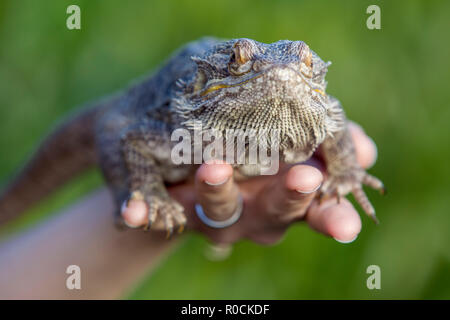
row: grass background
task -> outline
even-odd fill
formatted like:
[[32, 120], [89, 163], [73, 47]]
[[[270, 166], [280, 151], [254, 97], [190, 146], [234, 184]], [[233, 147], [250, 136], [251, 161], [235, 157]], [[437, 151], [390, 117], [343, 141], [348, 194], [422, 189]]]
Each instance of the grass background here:
[[[207, 35], [229, 38], [246, 37], [268, 43], [281, 39], [304, 40], [325, 60], [333, 61], [328, 76], [328, 91], [341, 100], [350, 118], [362, 124], [378, 145], [379, 159], [371, 172], [384, 180], [389, 190], [388, 197], [368, 191], [382, 223], [376, 227], [364, 216], [362, 233], [353, 244], [343, 245], [317, 234], [300, 224], [290, 229], [282, 243], [272, 247], [263, 247], [247, 242], [237, 244], [230, 258], [222, 262], [209, 262], [203, 254], [207, 242], [202, 237], [192, 235], [133, 291], [126, 298], [209, 298], [280, 298], [291, 299], [314, 298], [394, 298], [413, 299], [450, 298], [449, 127], [450, 112], [449, 99], [450, 44], [448, 40], [450, 1], [380, 1], [376, 0], [330, 1], [320, 0], [296, 1], [157, 1], [1, 0], [0, 9], [0, 181], [6, 181], [31, 152], [36, 144], [57, 119], [81, 104], [122, 88], [135, 78], [154, 70], [172, 51], [188, 41]], [[9, 227], [9, 231], [27, 227], [101, 184], [101, 175], [96, 171], [82, 176]], [[66, 7], [78, 3], [82, 12], [82, 31], [69, 31], [66, 27]], [[371, 3], [381, 6], [382, 30], [367, 30], [365, 10]], [[382, 290], [369, 291], [366, 287], [366, 267], [372, 264], [380, 265]]]

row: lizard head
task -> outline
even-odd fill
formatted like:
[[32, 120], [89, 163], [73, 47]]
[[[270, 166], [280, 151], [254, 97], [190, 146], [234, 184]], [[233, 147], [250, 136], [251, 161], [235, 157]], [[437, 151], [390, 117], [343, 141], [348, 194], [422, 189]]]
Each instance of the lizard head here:
[[189, 127], [200, 120], [203, 129], [239, 129], [244, 130], [251, 129], [280, 129], [281, 137], [280, 148], [300, 147], [315, 142], [320, 143], [327, 135], [327, 110], [328, 98], [325, 93], [326, 85], [325, 76], [328, 65], [302, 41], [290, 41], [284, 40], [269, 44], [265, 44], [249, 39], [236, 39], [217, 44], [203, 56], [191, 58], [197, 65], [195, 76], [183, 86], [175, 105], [180, 115], [187, 120], [183, 123]]

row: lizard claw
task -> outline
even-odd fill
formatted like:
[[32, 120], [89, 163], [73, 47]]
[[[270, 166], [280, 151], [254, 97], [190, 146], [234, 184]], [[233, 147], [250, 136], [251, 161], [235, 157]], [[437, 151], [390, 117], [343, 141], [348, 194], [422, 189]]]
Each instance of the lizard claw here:
[[173, 231], [172, 229], [167, 229], [166, 232], [166, 238], [167, 240], [171, 238]]
[[321, 189], [319, 197], [319, 205], [322, 199], [329, 196], [337, 196], [337, 202], [340, 203], [341, 197], [346, 195], [347, 193], [352, 192], [355, 199], [370, 218], [377, 224], [380, 224], [376, 217], [375, 210], [362, 188], [362, 183], [378, 190], [383, 194], [385, 191], [383, 184], [379, 179], [366, 173], [363, 169], [357, 169], [341, 174], [330, 174], [329, 178], [326, 180]]
[[318, 196], [319, 205], [321, 205], [323, 202], [325, 198], [325, 194], [324, 192], [320, 192]]
[[339, 192], [338, 191], [336, 196], [337, 198], [337, 203], [340, 204], [341, 202], [341, 196]]

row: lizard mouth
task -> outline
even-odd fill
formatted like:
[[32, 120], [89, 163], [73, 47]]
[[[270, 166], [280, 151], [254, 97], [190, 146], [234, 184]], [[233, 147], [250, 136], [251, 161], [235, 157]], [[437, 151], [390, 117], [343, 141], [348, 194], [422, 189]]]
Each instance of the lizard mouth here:
[[253, 74], [237, 82], [231, 83], [214, 83], [208, 86], [200, 92], [199, 96], [203, 97], [209, 94], [218, 90], [226, 88], [241, 87], [254, 81], [277, 69], [280, 70], [288, 70], [295, 73], [298, 78], [307, 86], [313, 91], [317, 92], [325, 98], [326, 94], [321, 86], [314, 84], [310, 78], [306, 76], [301, 72], [289, 67], [284, 67], [280, 68], [279, 66], [273, 66], [255, 74]]
[[208, 94], [209, 93], [225, 88], [238, 87], [243, 85], [251, 81], [261, 77], [264, 74], [260, 73], [258, 74], [253, 76], [249, 78], [236, 83], [230, 84], [223, 83], [221, 84], [213, 84], [204, 89], [200, 94], [200, 96], [204, 96]]

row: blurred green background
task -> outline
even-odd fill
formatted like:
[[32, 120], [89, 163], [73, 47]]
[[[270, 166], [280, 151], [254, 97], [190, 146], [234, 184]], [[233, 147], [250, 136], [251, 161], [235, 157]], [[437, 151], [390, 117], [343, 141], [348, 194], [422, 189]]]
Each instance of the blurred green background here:
[[[230, 258], [222, 262], [210, 262], [204, 256], [207, 240], [192, 234], [125, 298], [194, 298], [268, 298], [272, 299], [371, 298], [437, 299], [450, 298], [450, 215], [449, 211], [450, 179], [449, 158], [450, 82], [449, 1], [383, 1], [373, 0], [335, 1], [207, 1], [150, 1], [0, 0], [0, 181], [5, 181], [27, 157], [41, 138], [62, 115], [82, 104], [127, 86], [130, 81], [155, 69], [172, 51], [188, 41], [207, 35], [229, 38], [246, 37], [270, 43], [279, 39], [304, 40], [324, 59], [333, 61], [328, 74], [328, 92], [341, 99], [349, 117], [361, 124], [377, 143], [379, 154], [377, 165], [369, 171], [384, 180], [390, 193], [385, 198], [368, 190], [382, 223], [377, 227], [364, 215], [362, 232], [355, 243], [344, 245], [316, 233], [301, 224], [292, 227], [282, 242], [272, 247], [264, 247], [248, 242], [237, 243]], [[98, 171], [82, 176], [11, 226], [10, 231], [27, 227], [103, 183]], [[81, 6], [82, 31], [69, 31], [66, 27], [66, 9], [71, 3]], [[371, 3], [381, 6], [381, 30], [368, 30], [366, 9]], [[381, 290], [368, 291], [366, 268], [373, 264], [381, 266]]]

